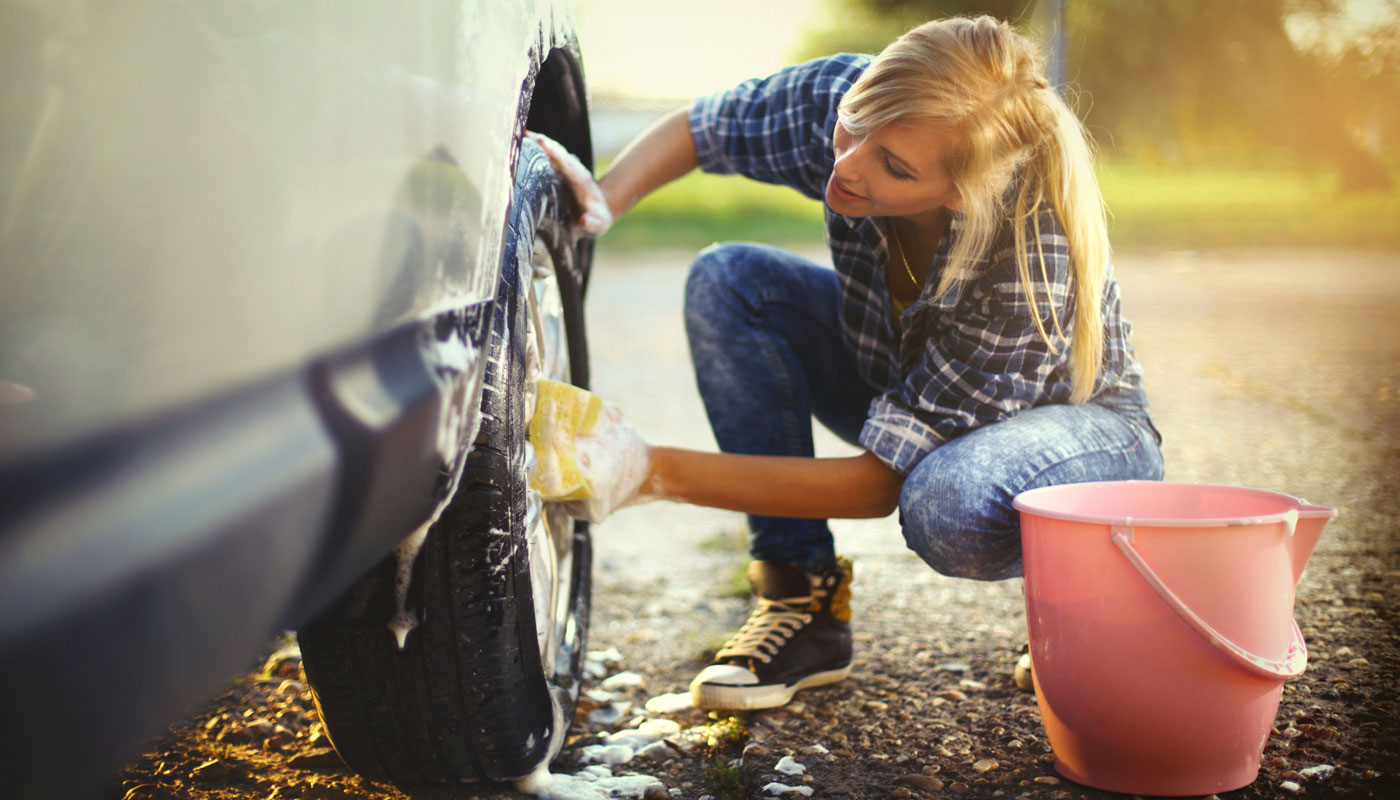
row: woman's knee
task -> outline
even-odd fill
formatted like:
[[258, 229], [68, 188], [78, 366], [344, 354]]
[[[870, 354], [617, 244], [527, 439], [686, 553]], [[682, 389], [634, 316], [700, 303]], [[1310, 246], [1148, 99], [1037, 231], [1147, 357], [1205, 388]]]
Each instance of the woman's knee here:
[[951, 468], [940, 468], [935, 464], [920, 464], [906, 482], [900, 501], [901, 528], [908, 547], [936, 571], [946, 576], [984, 580], [996, 580], [1020, 575], [1020, 552], [1019, 529], [1015, 512], [1007, 513], [1005, 499], [999, 496], [991, 482], [964, 475]]
[[745, 245], [731, 243], [711, 246], [702, 251], [691, 265], [685, 288], [685, 315], [688, 327], [713, 319], [717, 308], [729, 304], [745, 283], [745, 276], [751, 266], [752, 257], [751, 248]]

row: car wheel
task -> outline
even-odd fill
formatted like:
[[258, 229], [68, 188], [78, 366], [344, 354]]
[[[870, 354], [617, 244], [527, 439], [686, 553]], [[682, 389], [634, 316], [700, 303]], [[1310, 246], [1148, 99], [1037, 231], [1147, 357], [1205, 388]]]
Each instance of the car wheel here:
[[[524, 776], [559, 753], [575, 710], [586, 645], [591, 570], [589, 530], [526, 486], [533, 455], [526, 435], [540, 377], [584, 382], [587, 365], [581, 314], [584, 261], [575, 251], [562, 190], [544, 153], [528, 140], [522, 145], [485, 370], [481, 426], [454, 495], [411, 560], [406, 596], [395, 594], [400, 560], [391, 555], [299, 634], [306, 674], [331, 741], [345, 762], [363, 776], [404, 786]], [[411, 628], [398, 623], [398, 637], [389, 626], [407, 610]]]

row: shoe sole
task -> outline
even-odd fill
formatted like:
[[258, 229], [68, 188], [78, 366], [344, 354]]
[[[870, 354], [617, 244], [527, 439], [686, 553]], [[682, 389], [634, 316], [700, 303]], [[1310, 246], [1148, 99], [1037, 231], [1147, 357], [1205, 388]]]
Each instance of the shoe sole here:
[[691, 685], [690, 690], [694, 706], [701, 709], [748, 710], [777, 707], [787, 704], [798, 690], [839, 682], [849, 676], [852, 667], [848, 664], [844, 667], [812, 674], [793, 684], [777, 684], [746, 686], [736, 686], [713, 684]]

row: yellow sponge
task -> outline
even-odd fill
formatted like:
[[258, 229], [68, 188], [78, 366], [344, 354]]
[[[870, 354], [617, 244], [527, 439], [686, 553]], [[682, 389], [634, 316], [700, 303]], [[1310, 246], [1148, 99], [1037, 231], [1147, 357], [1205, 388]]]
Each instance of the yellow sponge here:
[[589, 434], [597, 425], [603, 404], [599, 397], [583, 389], [562, 382], [546, 379], [539, 382], [536, 410], [529, 424], [529, 439], [537, 458], [537, 465], [530, 477], [529, 486], [540, 492], [545, 501], [583, 500], [593, 497], [593, 488], [583, 473], [576, 450], [576, 436]]

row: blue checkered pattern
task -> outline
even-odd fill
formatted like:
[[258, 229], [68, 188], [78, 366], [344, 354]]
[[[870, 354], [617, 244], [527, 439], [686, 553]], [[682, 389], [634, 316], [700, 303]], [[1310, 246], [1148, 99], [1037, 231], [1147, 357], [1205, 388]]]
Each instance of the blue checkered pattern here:
[[[936, 300], [933, 294], [963, 220], [955, 213], [937, 251], [922, 296], [900, 315], [897, 326], [883, 267], [889, 256], [883, 226], [878, 219], [844, 217], [826, 208], [826, 236], [843, 292], [841, 319], [845, 341], [855, 355], [862, 376], [881, 394], [872, 402], [859, 442], [896, 470], [906, 474], [938, 445], [977, 427], [1005, 419], [1028, 407], [1069, 402], [1072, 378], [1069, 356], [1075, 298], [1067, 242], [1057, 216], [1048, 209], [1040, 213], [1038, 246], [1045, 258], [1042, 272], [1035, 239], [1028, 235], [1034, 305], [1027, 302], [1017, 274], [1012, 226], [1005, 225], [987, 256], [959, 288]], [[834, 165], [833, 138], [839, 101], [871, 61], [868, 55], [838, 55], [808, 62], [694, 101], [689, 123], [702, 170], [722, 174], [740, 174], [765, 182], [789, 186], [814, 199], [821, 199]], [[1121, 317], [1119, 287], [1110, 270], [1104, 289], [1101, 312], [1105, 328], [1104, 367], [1091, 400], [1149, 424], [1141, 371], [1130, 344], [1131, 325]], [[1053, 348], [1037, 332], [1032, 314], [1039, 316], [1050, 335]], [[1064, 331], [1057, 335], [1050, 320], [1052, 302]]]

